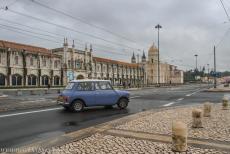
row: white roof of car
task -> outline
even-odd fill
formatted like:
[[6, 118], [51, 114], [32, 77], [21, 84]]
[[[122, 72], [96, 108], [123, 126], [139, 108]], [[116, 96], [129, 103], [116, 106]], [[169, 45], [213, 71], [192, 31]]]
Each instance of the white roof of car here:
[[110, 80], [106, 80], [92, 79], [82, 79], [78, 80], [73, 80], [69, 82], [96, 82], [101, 81], [112, 82]]

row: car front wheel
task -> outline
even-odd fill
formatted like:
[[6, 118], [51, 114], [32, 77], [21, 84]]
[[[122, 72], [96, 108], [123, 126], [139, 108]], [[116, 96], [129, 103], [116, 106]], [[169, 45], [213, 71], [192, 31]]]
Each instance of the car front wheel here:
[[72, 106], [72, 110], [76, 112], [78, 112], [82, 111], [84, 107], [84, 103], [82, 102], [83, 101], [77, 100], [73, 102], [71, 108]]
[[124, 98], [121, 98], [118, 102], [117, 104], [120, 109], [125, 109], [128, 105], [128, 99]]

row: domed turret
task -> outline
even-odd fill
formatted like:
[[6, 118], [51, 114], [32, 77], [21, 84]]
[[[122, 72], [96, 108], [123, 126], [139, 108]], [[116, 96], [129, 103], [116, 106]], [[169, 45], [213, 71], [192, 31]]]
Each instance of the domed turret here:
[[158, 60], [158, 51], [157, 46], [156, 48], [154, 44], [149, 48], [148, 55], [148, 59], [150, 63], [156, 63]]

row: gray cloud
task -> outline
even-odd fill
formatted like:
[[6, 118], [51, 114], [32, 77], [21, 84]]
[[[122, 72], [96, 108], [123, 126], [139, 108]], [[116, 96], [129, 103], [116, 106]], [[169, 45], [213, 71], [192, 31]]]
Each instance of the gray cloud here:
[[[51, 11], [34, 4], [29, 0], [17, 0], [19, 1], [10, 7], [11, 9], [62, 25], [110, 40], [114, 42], [125, 44], [132, 47], [147, 51], [152, 43], [157, 43], [157, 32], [154, 26], [159, 22], [163, 27], [160, 33], [160, 44], [161, 60], [170, 63], [177, 64], [184, 69], [190, 69], [195, 66], [195, 61], [194, 54], [198, 54], [199, 65], [202, 66], [213, 63], [213, 57], [212, 52], [214, 44], [218, 43], [225, 32], [230, 27], [230, 23], [223, 23], [228, 20], [218, 0], [195, 0], [191, 1], [185, 0], [166, 0], [162, 1], [150, 0], [86, 0], [67, 0], [63, 1], [59, 0], [40, 0], [40, 2], [57, 9], [68, 13], [75, 17], [81, 18], [92, 24], [103, 27], [137, 42], [133, 43], [117, 37], [105, 32]], [[107, 46], [112, 46], [114, 49], [98, 47], [95, 46], [96, 54], [105, 57], [129, 61], [133, 50], [112, 44], [60, 28], [46, 24], [21, 16], [17, 15], [1, 10], [0, 18], [3, 18], [57, 33], [72, 38], [82, 39], [81, 44], [77, 44], [77, 48], [84, 48], [84, 42]], [[1, 39], [5, 39], [18, 42], [37, 45], [49, 48], [59, 47], [63, 44], [54, 43], [44, 40], [40, 40], [30, 36], [24, 36], [6, 30], [0, 29]], [[218, 69], [221, 70], [229, 69], [228, 58], [229, 54], [229, 33], [217, 49], [217, 55]], [[1, 0], [0, 7], [4, 6], [14, 0]], [[127, 56], [117, 54], [115, 55], [105, 51], [122, 52], [127, 54]], [[226, 0], [223, 0], [229, 12], [230, 2]], [[54, 40], [62, 43], [62, 38], [55, 37]], [[0, 23], [5, 23], [1, 21]]]

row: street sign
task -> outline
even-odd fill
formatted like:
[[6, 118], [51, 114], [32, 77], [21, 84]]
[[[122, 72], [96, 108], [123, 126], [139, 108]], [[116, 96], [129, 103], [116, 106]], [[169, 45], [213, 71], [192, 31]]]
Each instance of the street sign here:
[[219, 77], [217, 78], [221, 77], [221, 72], [217, 72], [211, 71], [210, 74], [212, 77]]
[[69, 81], [74, 80], [74, 73], [71, 71], [67, 71], [67, 77]]

